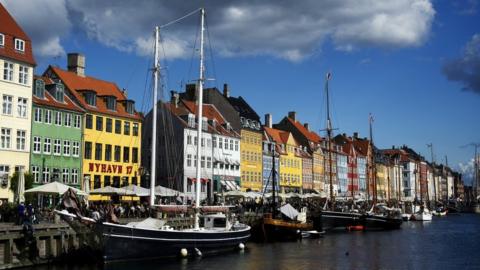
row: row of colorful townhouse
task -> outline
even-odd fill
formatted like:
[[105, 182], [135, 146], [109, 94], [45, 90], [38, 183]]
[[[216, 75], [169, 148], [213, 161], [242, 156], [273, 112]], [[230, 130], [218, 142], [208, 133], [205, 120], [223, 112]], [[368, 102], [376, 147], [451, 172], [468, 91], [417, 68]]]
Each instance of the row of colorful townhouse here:
[[107, 185], [116, 186], [139, 183], [140, 175], [142, 115], [135, 111], [134, 101], [127, 98], [126, 91], [120, 90], [116, 84], [85, 75], [85, 57], [80, 54], [69, 54], [67, 71], [50, 65], [41, 76], [34, 76], [36, 63], [33, 56], [31, 40], [4, 7], [0, 3], [0, 96], [1, 100], [0, 129], [0, 201], [13, 201], [13, 192], [9, 189], [12, 175], [21, 169], [32, 174], [34, 185], [55, 181], [60, 181], [69, 185], [80, 188], [84, 180], [89, 182], [91, 189]]

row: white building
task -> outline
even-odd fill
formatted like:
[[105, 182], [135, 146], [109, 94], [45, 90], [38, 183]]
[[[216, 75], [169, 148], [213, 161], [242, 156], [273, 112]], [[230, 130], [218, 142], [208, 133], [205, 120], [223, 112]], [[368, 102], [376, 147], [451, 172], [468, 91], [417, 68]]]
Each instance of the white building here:
[[1, 3], [0, 6], [0, 115], [0, 201], [13, 201], [13, 193], [9, 190], [10, 184], [10, 178], [14, 172], [23, 167], [27, 171], [29, 167], [31, 123], [32, 93], [33, 76], [35, 64], [30, 39], [15, 21]]
[[417, 165], [414, 161], [410, 160], [406, 161], [403, 161], [403, 171], [402, 169], [403, 175], [403, 199], [407, 201], [414, 201], [417, 190], [418, 192], [419, 187], [419, 183], [420, 181], [418, 175]]

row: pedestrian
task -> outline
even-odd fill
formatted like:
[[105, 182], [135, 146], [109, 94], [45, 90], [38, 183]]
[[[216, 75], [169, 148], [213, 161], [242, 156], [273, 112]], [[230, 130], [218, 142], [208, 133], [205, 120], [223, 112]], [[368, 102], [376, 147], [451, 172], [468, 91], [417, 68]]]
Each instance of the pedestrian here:
[[17, 210], [18, 217], [17, 224], [18, 225], [22, 225], [24, 221], [25, 217], [25, 206], [23, 202], [22, 202], [18, 205]]

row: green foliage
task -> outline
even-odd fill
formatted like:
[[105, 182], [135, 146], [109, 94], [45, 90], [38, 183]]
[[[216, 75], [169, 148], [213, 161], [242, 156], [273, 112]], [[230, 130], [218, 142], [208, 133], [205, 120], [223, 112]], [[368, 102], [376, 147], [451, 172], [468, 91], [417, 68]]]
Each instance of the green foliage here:
[[15, 221], [17, 205], [13, 203], [3, 203], [0, 207], [0, 221], [3, 222], [13, 222]]
[[[17, 193], [19, 178], [19, 174], [20, 173], [16, 172], [12, 175], [10, 182], [10, 190], [17, 196], [16, 191]], [[25, 190], [29, 189], [33, 187], [33, 175], [27, 172], [25, 174]]]

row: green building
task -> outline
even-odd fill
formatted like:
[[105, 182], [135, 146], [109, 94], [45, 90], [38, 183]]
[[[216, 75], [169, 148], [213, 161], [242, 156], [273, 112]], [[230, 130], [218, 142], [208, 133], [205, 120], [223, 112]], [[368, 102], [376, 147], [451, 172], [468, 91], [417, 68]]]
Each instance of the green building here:
[[48, 78], [42, 77], [35, 77], [33, 89], [32, 104], [33, 104], [32, 115], [32, 123], [30, 171], [34, 178], [34, 187], [49, 182], [58, 181], [79, 188], [81, 183], [80, 178], [82, 174], [82, 127], [84, 110], [76, 104], [65, 94], [63, 84], [55, 82]]

